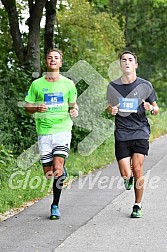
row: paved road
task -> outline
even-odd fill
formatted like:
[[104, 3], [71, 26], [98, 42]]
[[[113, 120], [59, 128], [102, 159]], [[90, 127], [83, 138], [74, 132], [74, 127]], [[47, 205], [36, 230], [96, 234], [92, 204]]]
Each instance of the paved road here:
[[61, 220], [52, 221], [48, 219], [49, 213], [49, 207], [51, 203], [51, 196], [47, 197], [31, 206], [27, 208], [22, 212], [8, 219], [0, 224], [0, 240], [1, 252], [83, 252], [87, 251], [90, 252], [132, 252], [146, 251], [167, 252], [167, 235], [166, 233], [167, 219], [166, 215], [167, 207], [167, 150], [166, 146], [167, 140], [167, 135], [153, 142], [150, 147], [150, 154], [145, 160], [144, 172], [145, 176], [146, 186], [143, 199], [143, 207], [144, 215], [142, 219], [131, 219], [130, 216], [134, 200], [133, 191], [125, 191], [122, 184], [116, 162], [110, 165], [74, 182], [69, 188], [63, 190], [60, 206], [62, 215]]

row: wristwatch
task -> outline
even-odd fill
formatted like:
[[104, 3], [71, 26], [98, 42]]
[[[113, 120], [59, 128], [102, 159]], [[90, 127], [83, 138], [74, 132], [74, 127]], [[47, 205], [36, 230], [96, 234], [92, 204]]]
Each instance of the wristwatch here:
[[151, 108], [150, 112], [153, 116], [154, 112], [154, 106], [152, 106], [152, 110]]

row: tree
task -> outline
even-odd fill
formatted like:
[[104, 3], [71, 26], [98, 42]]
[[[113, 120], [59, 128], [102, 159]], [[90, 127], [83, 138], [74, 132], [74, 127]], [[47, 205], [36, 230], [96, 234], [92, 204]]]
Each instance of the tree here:
[[123, 15], [125, 18], [125, 28], [126, 48], [137, 53], [139, 61], [139, 67], [138, 72], [140, 76], [149, 80], [152, 82], [158, 95], [159, 101], [163, 103], [167, 104], [166, 94], [167, 84], [167, 72], [164, 66], [166, 66], [167, 62], [165, 55], [166, 50], [167, 30], [166, 22], [167, 4], [167, 0], [123, 0], [110, 0], [111, 4], [111, 11], [114, 16], [120, 16], [120, 26], [121, 24]]
[[48, 48], [55, 46], [54, 45], [54, 26], [56, 14], [56, 8], [57, 0], [27, 0], [29, 1], [22, 0], [21, 2], [26, 9], [28, 4], [29, 17], [26, 21], [26, 25], [28, 25], [29, 31], [28, 36], [20, 31], [19, 25], [21, 21], [20, 15], [19, 13], [20, 9], [18, 8], [22, 5], [16, 4], [16, 0], [2, 0], [2, 4], [4, 5], [5, 9], [8, 14], [9, 23], [11, 36], [12, 36], [13, 46], [14, 51], [21, 65], [28, 69], [33, 69], [33, 71], [40, 72], [40, 31], [41, 29], [40, 24], [43, 14], [45, 7], [46, 12], [45, 17], [46, 15], [43, 50], [46, 52]]
[[91, 3], [90, 4], [94, 7], [95, 7], [96, 10], [102, 12], [103, 11], [107, 11], [109, 7], [109, 0], [89, 0], [87, 1]]
[[[61, 47], [62, 51], [66, 56], [65, 60], [63, 64], [63, 70], [68, 70], [70, 65], [71, 66], [80, 60], [86, 60], [90, 64], [101, 74], [105, 77], [107, 77], [107, 70], [109, 66], [113, 61], [117, 59], [120, 52], [125, 46], [124, 31], [119, 27], [119, 22], [117, 18], [112, 16], [110, 12], [104, 11], [100, 12], [86, 0], [82, 1], [82, 6], [79, 0], [71, 0], [66, 2], [71, 6], [62, 10], [58, 11], [56, 19], [57, 21], [56, 31], [58, 35], [55, 39], [56, 39], [56, 44]], [[68, 68], [65, 68], [67, 64]]]

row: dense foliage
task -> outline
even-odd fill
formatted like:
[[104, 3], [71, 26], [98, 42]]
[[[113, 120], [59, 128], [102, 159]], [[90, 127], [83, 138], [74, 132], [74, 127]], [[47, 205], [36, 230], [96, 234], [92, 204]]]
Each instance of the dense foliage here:
[[[167, 29], [167, 21], [166, 17], [167, 9], [167, 1], [165, 0], [111, 0], [111, 10], [114, 16], [118, 16], [119, 14], [120, 26], [125, 25], [126, 48], [134, 51], [138, 55], [139, 65], [138, 73], [144, 78], [150, 80], [153, 84], [158, 95], [159, 103], [165, 107], [166, 107], [167, 103], [166, 95], [167, 85], [167, 73], [166, 69], [167, 59], [165, 56], [166, 51]], [[124, 16], [125, 24], [121, 21]]]

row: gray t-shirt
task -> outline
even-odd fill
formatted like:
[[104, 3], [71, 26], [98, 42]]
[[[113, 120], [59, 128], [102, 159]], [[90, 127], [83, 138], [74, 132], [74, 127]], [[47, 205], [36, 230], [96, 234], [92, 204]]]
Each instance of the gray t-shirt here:
[[151, 103], [157, 100], [157, 98], [152, 85], [150, 82], [138, 77], [133, 83], [127, 84], [122, 83], [120, 78], [108, 84], [107, 95], [108, 104], [110, 104], [113, 106], [119, 104], [119, 110], [115, 118], [115, 137], [116, 141], [125, 141], [137, 139], [149, 139], [150, 133], [150, 126], [147, 119], [144, 107], [143, 106], [142, 100]]

